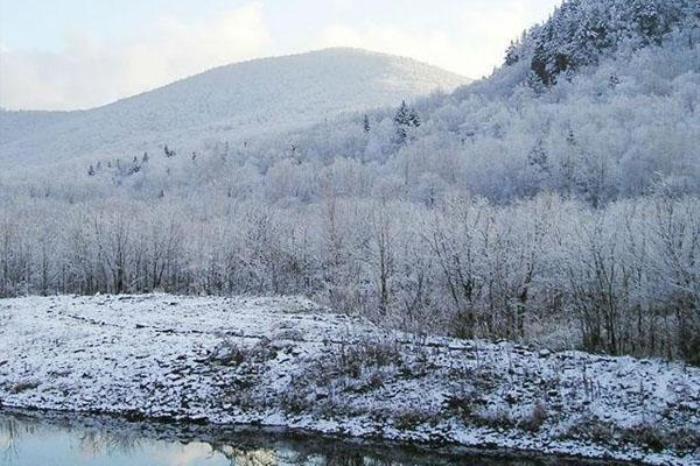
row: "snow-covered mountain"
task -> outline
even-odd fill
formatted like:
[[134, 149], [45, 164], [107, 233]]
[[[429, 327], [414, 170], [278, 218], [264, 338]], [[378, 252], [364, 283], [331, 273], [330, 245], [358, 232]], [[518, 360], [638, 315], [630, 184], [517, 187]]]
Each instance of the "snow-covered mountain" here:
[[292, 129], [334, 118], [342, 113], [363, 110], [396, 104], [403, 99], [412, 99], [439, 89], [449, 91], [470, 81], [464, 77], [410, 59], [353, 49], [337, 48], [290, 56], [262, 59], [220, 67], [158, 89], [91, 110], [68, 112], [16, 112], [0, 111], [0, 164], [5, 167], [59, 162], [86, 156], [128, 156], [130, 152], [143, 152], [165, 144], [177, 145], [181, 149], [197, 147], [206, 139], [219, 140]]

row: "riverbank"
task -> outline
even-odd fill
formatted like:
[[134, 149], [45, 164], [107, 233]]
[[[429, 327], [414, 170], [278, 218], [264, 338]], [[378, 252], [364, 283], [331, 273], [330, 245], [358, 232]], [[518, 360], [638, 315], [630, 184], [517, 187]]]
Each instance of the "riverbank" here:
[[257, 424], [367, 438], [454, 444], [470, 447], [532, 451], [548, 454], [641, 461], [651, 464], [700, 464], [700, 369], [660, 361], [596, 356], [577, 352], [534, 351], [508, 343], [497, 344], [442, 338], [423, 338], [381, 330], [363, 320], [330, 313], [301, 298], [203, 298], [151, 295], [147, 296], [40, 297], [0, 300], [0, 403], [7, 408], [109, 413], [132, 419], [155, 418], [223, 424]]

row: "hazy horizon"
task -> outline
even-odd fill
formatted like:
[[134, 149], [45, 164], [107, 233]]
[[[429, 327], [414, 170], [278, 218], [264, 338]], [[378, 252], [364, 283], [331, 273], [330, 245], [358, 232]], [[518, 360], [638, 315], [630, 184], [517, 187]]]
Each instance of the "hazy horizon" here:
[[348, 47], [408, 57], [474, 79], [484, 76], [501, 63], [508, 42], [533, 23], [545, 20], [560, 0], [443, 1], [438, 9], [430, 2], [415, 2], [409, 5], [393, 0], [370, 2], [296, 0], [291, 2], [206, 0], [201, 2], [150, 0], [142, 2], [90, 2], [83, 0], [61, 0], [54, 2], [31, 0], [18, 4], [10, 0], [0, 0], [0, 107], [10, 110], [71, 110], [92, 108], [157, 88], [215, 67], [261, 58], [290, 55], [334, 47]]

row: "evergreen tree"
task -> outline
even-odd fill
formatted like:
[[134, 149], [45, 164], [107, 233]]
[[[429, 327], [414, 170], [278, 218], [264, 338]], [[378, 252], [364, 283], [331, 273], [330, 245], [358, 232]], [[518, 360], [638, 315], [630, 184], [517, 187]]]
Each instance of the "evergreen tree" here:
[[520, 59], [519, 52], [519, 46], [515, 41], [511, 41], [509, 46], [506, 52], [505, 63], [506, 66], [511, 66], [517, 63]]
[[408, 126], [409, 122], [409, 109], [404, 99], [401, 104], [394, 117], [394, 123], [398, 126]]
[[419, 116], [415, 109], [409, 108], [405, 101], [402, 101], [401, 105], [397, 111], [393, 119], [396, 130], [396, 137], [397, 141], [400, 145], [405, 143], [408, 136], [408, 129], [412, 127], [417, 128], [422, 124]]
[[401, 104], [394, 117], [393, 121], [396, 128], [396, 139], [398, 144], [401, 145], [405, 144], [408, 135], [407, 128], [410, 123], [409, 116], [409, 109], [404, 99]]

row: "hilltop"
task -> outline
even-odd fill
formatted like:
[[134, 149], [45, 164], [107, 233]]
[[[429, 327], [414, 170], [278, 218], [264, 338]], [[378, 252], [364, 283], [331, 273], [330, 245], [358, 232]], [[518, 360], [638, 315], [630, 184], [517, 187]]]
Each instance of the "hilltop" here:
[[223, 66], [151, 91], [91, 110], [64, 112], [0, 112], [0, 163], [3, 167], [53, 164], [87, 156], [119, 156], [131, 152], [157, 151], [165, 144], [196, 149], [205, 141], [244, 137], [300, 128], [336, 118], [343, 113], [367, 110], [395, 104], [403, 99], [413, 99], [439, 89], [448, 92], [470, 81], [463, 77], [411, 59], [350, 48], [335, 48], [302, 54], [260, 59]]

